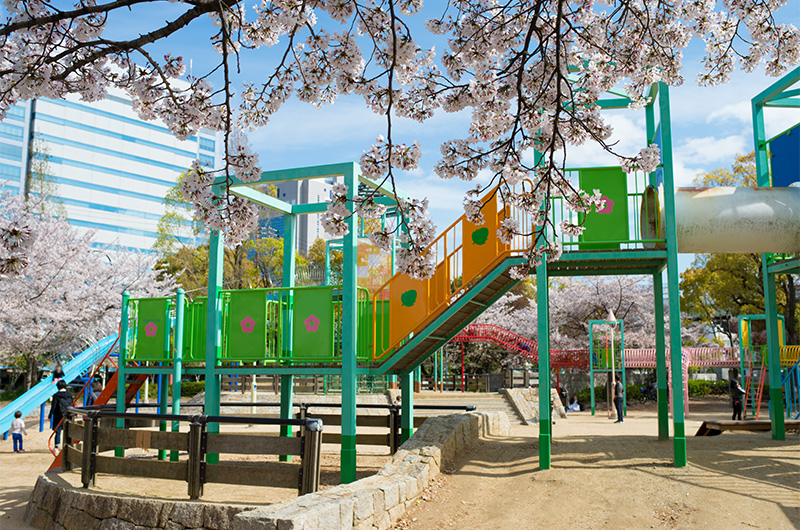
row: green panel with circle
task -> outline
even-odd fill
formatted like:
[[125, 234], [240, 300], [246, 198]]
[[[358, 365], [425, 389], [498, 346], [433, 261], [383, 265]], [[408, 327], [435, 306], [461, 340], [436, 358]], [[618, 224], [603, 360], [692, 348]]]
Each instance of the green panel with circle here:
[[332, 299], [333, 295], [333, 288], [329, 286], [298, 289], [293, 291], [293, 306], [292, 357], [301, 360], [319, 361], [330, 360], [333, 356], [334, 319]]
[[265, 360], [270, 352], [267, 347], [267, 342], [280, 335], [280, 313], [273, 311], [267, 312], [268, 299], [270, 295], [275, 296], [274, 292], [258, 290], [243, 290], [241, 291], [231, 291], [226, 294], [226, 303], [224, 309], [225, 333], [225, 343], [223, 349], [223, 357], [227, 360], [246, 361]]
[[169, 300], [162, 298], [154, 298], [152, 299], [140, 299], [136, 301], [136, 314], [137, 318], [136, 329], [136, 345], [131, 359], [142, 361], [162, 361], [171, 358], [169, 342], [167, 315]]

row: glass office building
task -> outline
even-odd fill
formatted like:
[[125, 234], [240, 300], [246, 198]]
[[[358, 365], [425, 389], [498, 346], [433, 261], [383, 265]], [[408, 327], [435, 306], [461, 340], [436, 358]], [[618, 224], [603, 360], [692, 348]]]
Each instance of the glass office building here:
[[[70, 224], [82, 230], [97, 230], [95, 239], [99, 244], [115, 243], [121, 246], [149, 251], [157, 239], [157, 223], [165, 211], [164, 196], [196, 158], [209, 167], [217, 166], [222, 150], [221, 139], [214, 131], [204, 130], [184, 142], [175, 138], [161, 122], [140, 120], [133, 111], [131, 101], [122, 93], [112, 92], [104, 101], [88, 103], [72, 97], [62, 100], [39, 99], [14, 106], [0, 124], [0, 181], [6, 191], [23, 194], [32, 181], [25, 176], [45, 173], [48, 190], [59, 203]], [[180, 231], [181, 242], [190, 245], [198, 244], [188, 224]]]

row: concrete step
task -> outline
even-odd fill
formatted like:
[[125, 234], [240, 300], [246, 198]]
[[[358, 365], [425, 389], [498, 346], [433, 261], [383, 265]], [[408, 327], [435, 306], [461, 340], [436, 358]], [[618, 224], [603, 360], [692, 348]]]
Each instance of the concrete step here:
[[[430, 392], [422, 392], [414, 394], [414, 401], [415, 405], [474, 405], [478, 411], [494, 412], [496, 411], [505, 412], [512, 423], [521, 423], [521, 419], [513, 407], [508, 401], [504, 395], [497, 393], [472, 393], [450, 392]], [[432, 415], [439, 415], [447, 413], [447, 411], [423, 410], [419, 410], [415, 413], [421, 416]]]

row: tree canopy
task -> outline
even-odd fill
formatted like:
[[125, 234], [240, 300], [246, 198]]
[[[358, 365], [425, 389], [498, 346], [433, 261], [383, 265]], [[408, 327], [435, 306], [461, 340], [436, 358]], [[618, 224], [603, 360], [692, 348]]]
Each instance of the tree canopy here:
[[[363, 175], [394, 190], [401, 173], [417, 168], [422, 149], [416, 141], [397, 132], [394, 125], [398, 117], [424, 122], [438, 112], [468, 112], [472, 116], [467, 131], [443, 144], [435, 171], [440, 177], [470, 180], [487, 171], [491, 179], [465, 196], [465, 211], [472, 221], [482, 222], [479, 196], [486, 187], [500, 184], [502, 200], [534, 214], [545, 209], [540, 224], [531, 229], [527, 268], [544, 259], [557, 259], [562, 249], [547, 231], [575, 234], [583, 227], [568, 220], [554, 227], [550, 198], [559, 195], [570, 210], [581, 213], [604, 204], [601, 196], [574, 188], [563, 172], [568, 147], [594, 141], [619, 157], [625, 170], [651, 171], [659, 162], [658, 148], [644, 145], [639, 153], [616, 153], [609, 125], [596, 102], [608, 90], [621, 84], [636, 108], [647, 102], [646, 87], [657, 80], [676, 87], [684, 82], [683, 51], [695, 38], [705, 41], [705, 56], [696, 80], [702, 85], [727, 82], [736, 64], [749, 72], [763, 65], [769, 75], [779, 75], [800, 60], [800, 34], [795, 26], [780, 23], [778, 12], [789, 0], [657, 0], [516, 0], [502, 3], [486, 0], [461, 0], [424, 8], [420, 0], [271, 1], [252, 6], [236, 0], [81, 0], [62, 6], [36, 0], [7, 0], [0, 35], [0, 119], [15, 102], [38, 97], [60, 98], [73, 93], [90, 102], [103, 98], [110, 86], [126, 91], [133, 100], [133, 108], [145, 119], [159, 118], [180, 138], [190, 137], [202, 127], [223, 131], [226, 151], [223, 182], [253, 182], [261, 174], [260, 159], [235, 134], [236, 127], [264, 127], [291, 97], [317, 105], [333, 103], [341, 95], [354, 95], [385, 120], [385, 129], [359, 160]], [[182, 193], [206, 227], [223, 232], [232, 241], [242, 241], [255, 228], [259, 213], [249, 202], [210, 188], [215, 176], [197, 162], [182, 183]], [[400, 235], [403, 246], [397, 257], [398, 269], [415, 277], [430, 277], [434, 268], [432, 255], [423, 251], [437, 232], [429, 218], [427, 200], [400, 200]], [[350, 205], [363, 217], [379, 217], [384, 211], [370, 192], [362, 197], [338, 184], [325, 217], [326, 231], [338, 237], [346, 232]], [[192, 30], [192, 45], [215, 49], [219, 58], [204, 71], [190, 72], [178, 48], [163, 55], [177, 33]], [[25, 264], [17, 247], [3, 257], [2, 269], [15, 271]], [[523, 230], [511, 217], [502, 224], [499, 235], [506, 240]], [[388, 249], [390, 235], [380, 228], [370, 234], [375, 244]], [[242, 61], [258, 53], [259, 68], [242, 68]], [[127, 32], [126, 20], [138, 15], [136, 30]], [[168, 19], [143, 15], [164, 10]]]

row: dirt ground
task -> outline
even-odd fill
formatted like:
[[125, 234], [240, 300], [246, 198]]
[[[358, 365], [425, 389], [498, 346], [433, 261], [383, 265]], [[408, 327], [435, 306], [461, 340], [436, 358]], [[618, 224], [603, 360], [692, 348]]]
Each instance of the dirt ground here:
[[[511, 437], [484, 441], [466, 453], [426, 491], [416, 507], [411, 509], [397, 527], [405, 529], [433, 529], [452, 527], [484, 529], [527, 528], [607, 528], [612, 525], [622, 528], [800, 528], [800, 435], [791, 432], [783, 442], [773, 441], [768, 433], [726, 433], [717, 437], [692, 437], [703, 419], [722, 419], [729, 416], [726, 399], [693, 400], [687, 423], [689, 466], [683, 469], [672, 468], [672, 441], [656, 441], [656, 413], [651, 407], [630, 407], [625, 423], [614, 425], [603, 414], [571, 413], [567, 420], [559, 419], [554, 428], [552, 468], [542, 472], [538, 468], [537, 426], [514, 426]], [[0, 443], [0, 469], [4, 477], [0, 486], [0, 530], [28, 529], [22, 522], [26, 503], [37, 477], [53, 460], [45, 445], [49, 431], [40, 434], [31, 420], [24, 454], [13, 454], [10, 440]], [[292, 490], [211, 485], [205, 487], [204, 500], [253, 504], [275, 503], [295, 496]], [[184, 482], [117, 478], [99, 475], [97, 488], [135, 494], [157, 491], [161, 497], [186, 498]], [[374, 473], [388, 457], [381, 449], [362, 448], [359, 457], [360, 477]], [[338, 483], [338, 457], [335, 446], [324, 446], [322, 482], [327, 485]], [[61, 475], [73, 484], [79, 483], [77, 473]]]
[[485, 440], [460, 458], [423, 495], [417, 506], [408, 511], [396, 529], [480, 528], [485, 529], [582, 528], [800, 528], [800, 434], [788, 433], [786, 441], [773, 441], [769, 433], [725, 433], [716, 437], [693, 437], [703, 419], [729, 419], [727, 400], [712, 398], [690, 404], [692, 413], [686, 421], [689, 466], [680, 470], [672, 466], [672, 441], [657, 441], [657, 415], [653, 408], [631, 407], [623, 424], [613, 424], [603, 413], [593, 417], [587, 412], [571, 413], [566, 420], [559, 419], [554, 427], [551, 470], [539, 470], [536, 426], [513, 426], [511, 437]]

